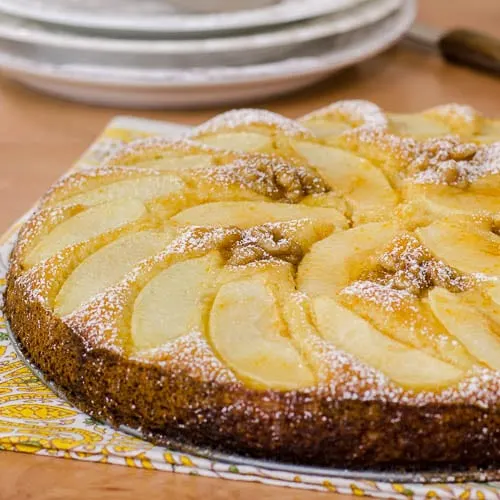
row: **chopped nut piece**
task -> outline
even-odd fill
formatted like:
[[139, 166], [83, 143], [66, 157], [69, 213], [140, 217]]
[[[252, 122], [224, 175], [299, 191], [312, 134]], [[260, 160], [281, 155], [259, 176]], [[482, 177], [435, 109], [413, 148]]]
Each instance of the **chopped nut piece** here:
[[233, 265], [246, 265], [260, 260], [264, 260], [268, 255], [265, 250], [260, 247], [256, 245], [251, 245], [243, 246], [237, 245], [233, 250], [231, 255], [228, 260], [228, 264]]
[[313, 170], [307, 166], [291, 163], [280, 158], [262, 155], [246, 155], [236, 162], [234, 167], [242, 181], [255, 191], [274, 200], [285, 200], [291, 203], [296, 203], [309, 194], [327, 193], [329, 189], [323, 179]]
[[284, 260], [295, 265], [299, 263], [303, 256], [303, 251], [298, 243], [286, 237], [280, 229], [273, 225], [264, 225], [241, 231], [239, 239], [228, 246], [224, 251], [226, 255], [227, 261], [230, 265], [244, 265], [261, 260], [275, 258]]
[[478, 150], [478, 146], [473, 143], [464, 143], [460, 142], [459, 138], [454, 136], [448, 136], [450, 137], [432, 139], [416, 144], [416, 149], [414, 153], [414, 159], [409, 163], [408, 172], [411, 174], [416, 174], [430, 168], [436, 169], [445, 162], [452, 160], [456, 162], [461, 161], [468, 161], [472, 159]]
[[445, 288], [452, 292], [464, 291], [472, 285], [471, 281], [441, 261], [436, 260], [430, 252], [421, 244], [417, 238], [409, 234], [404, 234], [393, 240], [389, 249], [378, 257], [379, 269], [375, 271], [375, 280], [381, 282], [399, 290], [405, 290], [415, 295], [421, 295], [424, 291], [437, 286]]

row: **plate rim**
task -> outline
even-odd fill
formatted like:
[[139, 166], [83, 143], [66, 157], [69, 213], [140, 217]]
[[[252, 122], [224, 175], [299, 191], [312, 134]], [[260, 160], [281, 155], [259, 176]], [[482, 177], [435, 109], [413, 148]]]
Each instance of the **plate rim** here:
[[[228, 13], [202, 15], [188, 14], [167, 14], [159, 16], [143, 16], [116, 17], [110, 14], [100, 16], [79, 12], [64, 11], [48, 8], [39, 4], [37, 9], [35, 4], [29, 5], [30, 0], [12, 2], [11, 0], [0, 0], [0, 11], [6, 14], [43, 23], [68, 27], [84, 30], [92, 30], [148, 34], [159, 33], [167, 34], [210, 33], [218, 32], [222, 33], [259, 27], [268, 27], [300, 21], [347, 10], [370, 0], [310, 0], [306, 3], [299, 0], [290, 0], [258, 9]], [[290, 9], [286, 5], [293, 2], [300, 8]]]
[[[334, 49], [314, 57], [292, 58], [276, 63], [268, 63], [238, 67], [217, 67], [201, 68], [196, 72], [191, 72], [195, 77], [186, 78], [187, 70], [170, 70], [170, 79], [178, 81], [165, 81], [165, 75], [158, 76], [155, 70], [132, 70], [128, 73], [142, 74], [144, 79], [137, 79], [127, 81], [120, 69], [114, 68], [112, 72], [94, 73], [93, 78], [91, 71], [98, 68], [64, 65], [58, 66], [10, 56], [0, 55], [0, 70], [12, 75], [19, 74], [66, 82], [79, 85], [137, 88], [138, 89], [200, 89], [210, 87], [228, 87], [238, 85], [242, 86], [259, 83], [264, 84], [291, 78], [309, 77], [327, 73], [368, 58], [380, 52], [391, 45], [404, 34], [414, 20], [416, 13], [416, 0], [405, 0], [398, 12], [398, 17], [391, 29], [386, 29], [366, 37], [361, 41], [340, 49]], [[244, 68], [254, 70], [252, 74], [242, 74]], [[208, 72], [217, 74], [218, 78], [208, 78]], [[11, 65], [13, 61], [19, 64], [16, 68]], [[145, 79], [153, 76], [155, 81]], [[27, 64], [32, 67], [27, 69]]]
[[342, 16], [332, 15], [324, 18], [310, 19], [298, 25], [286, 25], [275, 31], [263, 33], [205, 39], [162, 40], [132, 40], [87, 36], [75, 33], [59, 32], [52, 32], [34, 23], [23, 26], [23, 21], [6, 16], [7, 21], [11, 20], [11, 24], [0, 23], [0, 39], [23, 43], [35, 44], [50, 48], [64, 46], [64, 47], [83, 51], [136, 54], [156, 54], [189, 55], [203, 53], [216, 53], [240, 52], [249, 48], [254, 49], [276, 48], [290, 42], [295, 45], [333, 36], [345, 34], [350, 31], [362, 29], [382, 20], [402, 7], [404, 0], [372, 0], [356, 7], [355, 12], [361, 11], [361, 16], [357, 16], [354, 12]]

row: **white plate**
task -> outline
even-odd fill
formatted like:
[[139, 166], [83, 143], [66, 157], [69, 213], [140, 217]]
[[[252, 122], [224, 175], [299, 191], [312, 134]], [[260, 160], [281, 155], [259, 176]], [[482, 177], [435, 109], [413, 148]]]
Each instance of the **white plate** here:
[[185, 70], [142, 70], [121, 68], [87, 67], [80, 65], [52, 65], [9, 56], [5, 54], [0, 54], [0, 67], [5, 73], [29, 86], [57, 96], [95, 104], [134, 108], [187, 108], [247, 102], [285, 93], [308, 85], [335, 71], [369, 57], [381, 51], [393, 43], [405, 33], [413, 21], [416, 13], [415, 0], [406, 0], [403, 7], [369, 34], [353, 41], [341, 50], [327, 51], [314, 57], [294, 58], [275, 63], [233, 68], [226, 67]]
[[230, 66], [258, 64], [294, 56], [300, 57], [315, 53], [322, 48], [338, 48], [347, 43], [353, 31], [364, 29], [388, 16], [400, 7], [403, 0], [372, 0], [340, 16], [334, 15], [288, 26], [272, 32], [233, 37], [190, 40], [148, 41], [90, 37], [63, 32], [51, 31], [37, 23], [0, 15], [0, 51], [16, 56], [51, 63], [68, 63], [107, 66], [133, 66], [137, 68], [144, 68]]
[[231, 31], [256, 29], [310, 19], [351, 8], [358, 4], [369, 0], [283, 0], [278, 4], [252, 10], [203, 15], [181, 14], [170, 7], [167, 0], [0, 0], [0, 11], [22, 18], [84, 30], [90, 30], [104, 32], [112, 32], [121, 36], [148, 35], [162, 34], [171, 36], [176, 35], [212, 34]]

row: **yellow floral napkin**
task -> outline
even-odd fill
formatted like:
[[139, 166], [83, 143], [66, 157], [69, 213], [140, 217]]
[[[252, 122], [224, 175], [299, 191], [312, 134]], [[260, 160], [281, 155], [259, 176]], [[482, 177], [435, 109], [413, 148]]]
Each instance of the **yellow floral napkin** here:
[[[385, 498], [483, 499], [500, 500], [500, 483], [414, 484], [398, 484], [351, 479], [325, 475], [299, 474], [245, 465], [229, 464], [185, 454], [154, 445], [101, 424], [77, 410], [57, 396], [36, 377], [18, 356], [10, 340], [5, 319], [0, 314], [0, 449], [49, 456], [112, 464], [236, 480], [253, 481], [290, 487]], [[140, 138], [156, 135], [176, 137], [186, 129], [179, 125], [119, 116], [112, 121], [103, 133], [76, 164], [73, 169], [95, 168], [102, 160], [128, 142]], [[17, 230], [22, 221], [18, 221], [0, 241], [0, 287], [4, 287], [9, 255], [15, 240]]]

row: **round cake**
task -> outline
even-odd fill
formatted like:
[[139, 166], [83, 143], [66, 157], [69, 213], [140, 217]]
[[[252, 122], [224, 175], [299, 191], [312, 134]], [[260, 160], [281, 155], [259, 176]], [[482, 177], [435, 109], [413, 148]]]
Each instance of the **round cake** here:
[[20, 232], [12, 255], [5, 296], [5, 313], [25, 355], [78, 407], [98, 419], [135, 428], [157, 443], [174, 441], [242, 455], [308, 465], [370, 467], [494, 466], [500, 464], [500, 147], [500, 121], [490, 120], [467, 106], [445, 105], [416, 114], [391, 114], [366, 101], [340, 101], [295, 121], [261, 110], [236, 110], [216, 117], [177, 142], [155, 139], [131, 143], [99, 168], [70, 174], [51, 188]]

